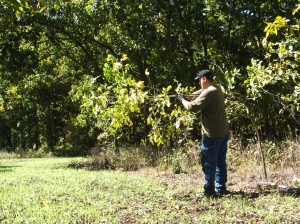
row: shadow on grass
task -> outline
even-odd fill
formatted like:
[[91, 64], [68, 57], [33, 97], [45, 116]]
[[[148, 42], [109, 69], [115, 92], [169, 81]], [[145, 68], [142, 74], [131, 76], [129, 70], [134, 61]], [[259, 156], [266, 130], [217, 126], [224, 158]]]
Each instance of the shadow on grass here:
[[223, 197], [232, 197], [230, 196], [236, 197], [234, 196], [245, 198], [253, 199], [263, 196], [271, 194], [279, 194], [282, 196], [286, 196], [299, 197], [300, 195], [300, 188], [291, 188], [285, 191], [281, 191], [277, 190], [269, 191], [252, 192], [238, 191], [232, 191], [228, 192], [228, 194], [220, 196]]
[[250, 198], [258, 198], [261, 194], [262, 193], [254, 192], [238, 191], [230, 191], [225, 195], [221, 195], [221, 197], [232, 197], [230, 196], [235, 197]]
[[0, 165], [0, 173], [11, 172], [12, 172], [14, 168], [18, 167], [20, 166], [8, 166]]

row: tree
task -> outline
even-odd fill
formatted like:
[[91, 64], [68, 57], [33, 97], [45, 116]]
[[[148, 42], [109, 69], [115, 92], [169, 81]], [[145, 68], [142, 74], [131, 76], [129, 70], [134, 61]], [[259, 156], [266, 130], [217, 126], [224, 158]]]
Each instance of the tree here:
[[[264, 22], [274, 18], [279, 14], [284, 18], [289, 19], [291, 24], [297, 24], [297, 18], [289, 13], [291, 6], [296, 4], [296, 0], [287, 2], [277, 1], [225, 1], [221, 0], [191, 1], [153, 1], [147, 0], [142, 2], [118, 0], [109, 1], [95, 0], [85, 1], [81, 0], [71, 1], [54, 0], [14, 1], [2, 0], [0, 7], [0, 97], [0, 115], [3, 125], [1, 131], [5, 137], [1, 141], [1, 146], [12, 146], [16, 148], [48, 148], [52, 150], [56, 148], [82, 146], [92, 147], [100, 141], [96, 138], [103, 132], [115, 130], [115, 138], [122, 134], [121, 140], [125, 141], [125, 136], [137, 126], [141, 136], [155, 133], [151, 127], [158, 117], [165, 120], [162, 130], [162, 143], [170, 142], [170, 131], [178, 134], [176, 128], [167, 128], [169, 124], [181, 116], [182, 112], [171, 114], [175, 107], [168, 107], [168, 93], [179, 91], [176, 87], [180, 83], [189, 86], [194, 84], [194, 75], [197, 71], [208, 67], [214, 70], [219, 83], [224, 86], [229, 86], [237, 95], [229, 93], [228, 104], [240, 105], [244, 96], [253, 99], [253, 91], [261, 95], [253, 101], [246, 100], [255, 118], [259, 118], [258, 126], [265, 127], [262, 131], [262, 138], [283, 139], [283, 133], [290, 132], [284, 128], [287, 123], [291, 126], [298, 118], [297, 109], [294, 105], [296, 86], [294, 80], [288, 82], [280, 81], [264, 83], [257, 81], [255, 73], [268, 68], [275, 72], [275, 66], [283, 66], [287, 69], [296, 68], [298, 58], [290, 60], [291, 55], [280, 58], [282, 64], [276, 64], [273, 59], [283, 52], [275, 52], [274, 44], [272, 52], [265, 44]], [[96, 96], [107, 91], [113, 95], [118, 94], [106, 88], [115, 86], [107, 76], [107, 58], [114, 57], [115, 62], [119, 62], [125, 53], [131, 69], [126, 70], [126, 75], [133, 83], [127, 84], [130, 88], [142, 82], [149, 102], [151, 97], [159, 95], [164, 106], [159, 109], [148, 103], [141, 109], [143, 118], [134, 120], [139, 124], [130, 126], [127, 119], [127, 128], [115, 122], [111, 130], [100, 124], [99, 119], [85, 103], [92, 99], [97, 103]], [[238, 114], [239, 110], [232, 110], [229, 114], [236, 131], [243, 132], [243, 138], [252, 137], [254, 132], [245, 110]], [[125, 100], [120, 96], [115, 103], [130, 121], [137, 111], [125, 111], [119, 100]], [[280, 33], [275, 37], [270, 33], [268, 41], [281, 43], [282, 37], [291, 42], [296, 41]], [[73, 124], [78, 117], [84, 115], [88, 125], [83, 127]], [[279, 100], [276, 91], [281, 82], [290, 87], [280, 88], [285, 98]], [[80, 88], [84, 89], [87, 98], [73, 101]], [[292, 118], [282, 120], [279, 111], [287, 114]], [[125, 91], [120, 83], [114, 83], [119, 91]], [[113, 111], [104, 111], [112, 117], [117, 116]], [[240, 73], [231, 73], [235, 68], [240, 68]], [[277, 99], [275, 106], [267, 102]], [[251, 62], [251, 58], [256, 58], [251, 66], [247, 67]], [[95, 96], [89, 95], [87, 91], [95, 92]], [[263, 93], [261, 89], [267, 90], [270, 94]], [[287, 106], [285, 110], [281, 110], [283, 105]], [[290, 49], [281, 45], [281, 49]], [[271, 57], [265, 57], [267, 51]], [[276, 130], [277, 125], [283, 128]], [[141, 137], [135, 140], [140, 141]]]
[[[252, 119], [251, 123], [256, 130], [260, 138], [275, 141], [279, 141], [285, 139], [287, 135], [298, 138], [299, 134], [298, 131], [300, 126], [299, 119], [299, 27], [299, 21], [294, 24], [289, 25], [289, 20], [283, 17], [279, 16], [272, 22], [268, 22], [265, 29], [266, 35], [263, 41], [263, 46], [266, 52], [264, 60], [252, 59], [251, 65], [247, 67], [247, 78], [243, 80], [242, 87], [245, 88], [242, 96], [240, 87], [234, 85], [241, 84], [241, 77], [244, 77], [239, 73], [228, 74], [227, 78], [230, 82], [230, 89], [229, 94], [231, 94], [235, 101], [241, 102], [247, 109]], [[294, 11], [295, 15], [299, 9]], [[239, 107], [242, 111], [244, 107]], [[237, 87], [238, 91], [234, 91]]]

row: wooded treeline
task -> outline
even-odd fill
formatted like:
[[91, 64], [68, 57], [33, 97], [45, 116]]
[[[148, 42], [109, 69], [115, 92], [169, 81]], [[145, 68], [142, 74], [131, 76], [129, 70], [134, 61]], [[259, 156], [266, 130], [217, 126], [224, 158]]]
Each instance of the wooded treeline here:
[[[40, 0], [0, 0], [0, 149], [6, 149], [15, 151], [38, 150], [54, 151], [58, 149], [68, 149], [75, 152], [81, 152], [108, 142], [138, 144], [142, 142], [146, 144], [171, 145], [179, 138], [192, 138], [199, 137], [199, 126], [194, 116], [182, 110], [174, 98], [170, 98], [166, 95], [192, 90], [188, 86], [195, 87], [194, 76], [201, 69], [209, 68], [213, 70], [226, 95], [227, 110], [233, 136], [246, 143], [250, 139], [258, 139], [279, 142], [288, 138], [298, 139], [300, 127], [300, 85], [299, 70], [300, 58], [299, 11], [298, 0], [283, 1], [277, 0], [260, 1], [256, 0], [182, 0], [159, 1], [147, 0], [141, 2], [128, 0], [54, 0], [50, 1]], [[187, 133], [192, 125], [194, 131]]]

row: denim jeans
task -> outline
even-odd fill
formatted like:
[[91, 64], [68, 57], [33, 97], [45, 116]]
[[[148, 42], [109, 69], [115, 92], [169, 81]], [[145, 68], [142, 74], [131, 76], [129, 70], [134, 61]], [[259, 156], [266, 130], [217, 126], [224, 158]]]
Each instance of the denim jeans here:
[[205, 136], [202, 138], [201, 153], [201, 161], [202, 169], [204, 173], [205, 177], [205, 183], [204, 187], [205, 193], [211, 194], [215, 194], [215, 191], [219, 192], [226, 191], [227, 173], [226, 155], [227, 151], [227, 145], [229, 138], [229, 134], [224, 135], [226, 136], [220, 137], [210, 138]]

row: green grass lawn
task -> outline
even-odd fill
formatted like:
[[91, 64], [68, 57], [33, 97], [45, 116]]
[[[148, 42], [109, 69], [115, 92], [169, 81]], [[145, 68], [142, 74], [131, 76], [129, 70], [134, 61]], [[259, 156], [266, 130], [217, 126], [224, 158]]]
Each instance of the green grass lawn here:
[[148, 175], [137, 172], [105, 171], [90, 171], [82, 169], [68, 168], [68, 164], [84, 160], [79, 158], [47, 158], [45, 159], [14, 159], [0, 160], [0, 223], [206, 223], [234, 223], [238, 222], [267, 223], [295, 223], [300, 222], [299, 198], [291, 195], [282, 195], [278, 193], [261, 194], [256, 197], [245, 194], [234, 194], [217, 199], [203, 198], [196, 198], [202, 190], [202, 186], [181, 184], [171, 185], [154, 175]]

